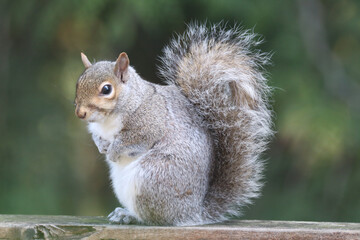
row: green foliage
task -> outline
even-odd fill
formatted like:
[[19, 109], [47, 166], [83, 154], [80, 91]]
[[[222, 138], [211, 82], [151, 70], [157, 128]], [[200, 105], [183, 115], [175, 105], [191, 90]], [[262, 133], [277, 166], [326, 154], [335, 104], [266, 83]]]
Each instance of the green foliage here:
[[[84, 51], [90, 59], [115, 59], [121, 51], [126, 51], [130, 57], [131, 63], [144, 78], [154, 82], [161, 82], [156, 73], [157, 57], [174, 32], [182, 32], [191, 20], [214, 22], [225, 20], [231, 26], [237, 22], [263, 35], [265, 42], [261, 47], [264, 51], [274, 51], [273, 66], [268, 68], [271, 85], [275, 87], [274, 93], [275, 129], [277, 133], [266, 156], [267, 160], [266, 183], [262, 197], [250, 208], [246, 210], [245, 218], [299, 220], [344, 221], [359, 221], [360, 211], [359, 199], [360, 167], [360, 103], [359, 99], [360, 71], [360, 3], [356, 1], [225, 1], [185, 0], [115, 1], [111, 0], [75, 1], [0, 1], [0, 213], [17, 214], [44, 214], [105, 215], [118, 205], [111, 190], [103, 157], [99, 154], [86, 131], [85, 124], [74, 116], [73, 100], [76, 80], [83, 70], [79, 52]], [[314, 24], [303, 25], [310, 18]]]

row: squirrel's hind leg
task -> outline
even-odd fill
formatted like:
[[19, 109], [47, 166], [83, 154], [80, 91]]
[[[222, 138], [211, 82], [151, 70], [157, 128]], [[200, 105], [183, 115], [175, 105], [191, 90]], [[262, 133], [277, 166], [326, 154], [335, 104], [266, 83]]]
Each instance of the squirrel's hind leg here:
[[139, 223], [139, 222], [135, 216], [131, 215], [129, 211], [123, 208], [119, 207], [118, 206], [115, 210], [108, 215], [108, 219], [111, 223], [122, 224], [134, 224]]

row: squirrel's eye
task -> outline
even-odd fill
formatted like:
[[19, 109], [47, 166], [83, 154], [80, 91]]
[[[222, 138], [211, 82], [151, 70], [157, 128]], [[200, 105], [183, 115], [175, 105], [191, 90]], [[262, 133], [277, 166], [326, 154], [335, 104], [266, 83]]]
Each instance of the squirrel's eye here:
[[101, 94], [106, 95], [110, 94], [112, 90], [112, 86], [109, 84], [107, 84], [103, 86], [101, 90]]

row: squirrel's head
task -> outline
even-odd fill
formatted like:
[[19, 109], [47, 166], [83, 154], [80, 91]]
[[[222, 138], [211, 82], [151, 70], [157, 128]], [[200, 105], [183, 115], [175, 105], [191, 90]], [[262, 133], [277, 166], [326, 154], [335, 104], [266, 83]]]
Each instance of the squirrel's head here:
[[91, 64], [85, 54], [81, 53], [81, 59], [86, 69], [77, 81], [76, 89], [75, 106], [76, 106], [75, 113], [79, 118], [91, 122], [98, 121], [111, 114], [115, 110], [118, 97], [127, 81], [128, 77], [129, 59], [126, 53], [122, 52], [119, 56], [116, 62], [103, 61]]

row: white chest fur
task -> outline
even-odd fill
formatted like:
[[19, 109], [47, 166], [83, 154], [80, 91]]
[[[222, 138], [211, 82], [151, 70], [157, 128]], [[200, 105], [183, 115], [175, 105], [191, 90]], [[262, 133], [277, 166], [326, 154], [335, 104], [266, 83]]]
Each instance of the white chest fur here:
[[90, 133], [93, 133], [111, 142], [114, 140], [114, 136], [122, 129], [123, 125], [121, 119], [117, 118], [111, 118], [101, 122], [90, 122], [88, 125], [88, 129]]

